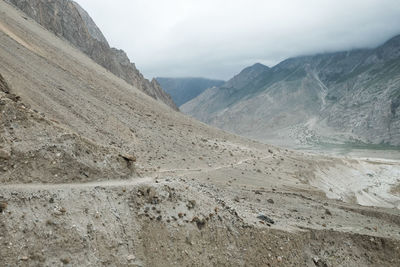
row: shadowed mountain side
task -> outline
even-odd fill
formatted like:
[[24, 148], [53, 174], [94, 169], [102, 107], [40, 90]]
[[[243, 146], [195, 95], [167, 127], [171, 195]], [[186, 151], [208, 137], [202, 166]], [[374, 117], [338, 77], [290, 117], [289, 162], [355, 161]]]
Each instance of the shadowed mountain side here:
[[207, 89], [216, 86], [220, 86], [225, 82], [221, 80], [214, 80], [203, 78], [168, 78], [158, 77], [157, 80], [160, 84], [163, 89], [169, 94], [177, 105], [180, 106], [194, 98], [200, 94]]

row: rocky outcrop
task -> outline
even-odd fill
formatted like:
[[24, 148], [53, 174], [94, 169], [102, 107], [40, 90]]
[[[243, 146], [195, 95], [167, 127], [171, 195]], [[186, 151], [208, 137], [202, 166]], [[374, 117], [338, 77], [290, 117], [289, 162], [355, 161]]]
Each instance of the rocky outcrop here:
[[354, 141], [358, 143], [400, 145], [400, 36], [396, 36], [376, 49], [365, 49], [292, 58], [284, 61], [272, 68], [257, 64], [244, 70], [238, 75], [219, 88], [210, 89], [181, 107], [182, 111], [212, 125], [249, 137], [264, 141], [283, 141], [282, 145], [290, 140], [300, 144], [331, 143]]
[[132, 64], [124, 51], [110, 47], [105, 37], [86, 11], [79, 6], [76, 2], [69, 0], [5, 0], [17, 7], [44, 27], [51, 31], [58, 36], [67, 40], [86, 54], [96, 62], [127, 82], [154, 98], [165, 103], [177, 111], [176, 106], [169, 95], [165, 93], [159, 85], [144, 78], [142, 74], [137, 69], [133, 63]]

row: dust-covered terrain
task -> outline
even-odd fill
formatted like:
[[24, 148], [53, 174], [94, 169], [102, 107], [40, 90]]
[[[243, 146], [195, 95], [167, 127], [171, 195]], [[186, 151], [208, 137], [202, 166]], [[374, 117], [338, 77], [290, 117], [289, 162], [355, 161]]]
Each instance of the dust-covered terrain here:
[[[400, 167], [397, 161], [379, 161], [315, 155], [270, 146], [229, 134], [196, 121], [160, 103], [106, 70], [77, 49], [48, 31], [5, 2], [0, 1], [0, 70], [2, 76], [0, 98], [0, 254], [2, 266], [283, 266], [400, 266], [400, 229], [399, 202]], [[365, 183], [351, 191], [348, 183], [356, 172]]]

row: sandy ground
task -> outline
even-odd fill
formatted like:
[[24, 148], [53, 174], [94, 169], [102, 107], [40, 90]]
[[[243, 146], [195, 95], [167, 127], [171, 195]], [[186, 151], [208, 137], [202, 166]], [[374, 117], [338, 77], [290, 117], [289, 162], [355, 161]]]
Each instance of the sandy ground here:
[[298, 152], [266, 145], [229, 134], [193, 120], [160, 104], [106, 71], [77, 50], [0, 1], [0, 72], [11, 87], [11, 93], [20, 96], [20, 100], [7, 93], [0, 92], [1, 129], [0, 144], [0, 257], [4, 266], [296, 266], [400, 266], [400, 222], [397, 187], [400, 166], [397, 161], [376, 162], [371, 160], [339, 158]]

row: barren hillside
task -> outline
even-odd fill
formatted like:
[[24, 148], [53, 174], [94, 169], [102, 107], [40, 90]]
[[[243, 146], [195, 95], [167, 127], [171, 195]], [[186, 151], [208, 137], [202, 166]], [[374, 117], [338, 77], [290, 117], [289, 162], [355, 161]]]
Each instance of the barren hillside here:
[[[399, 166], [398, 162], [322, 157], [277, 148], [235, 136], [205, 125], [167, 107], [111, 73], [64, 40], [57, 37], [5, 2], [0, 0], [0, 102], [0, 227], [0, 254], [2, 265], [9, 266], [275, 266], [400, 266]], [[337, 171], [348, 177], [336, 185]], [[370, 179], [360, 186], [358, 179]]]
[[180, 107], [182, 111], [206, 123], [234, 133], [261, 141], [293, 147], [345, 145], [383, 145], [396, 147], [400, 146], [400, 36], [395, 36], [377, 48], [371, 49], [363, 49], [290, 58], [270, 68], [261, 64], [256, 64], [246, 68], [222, 86], [209, 89]]

